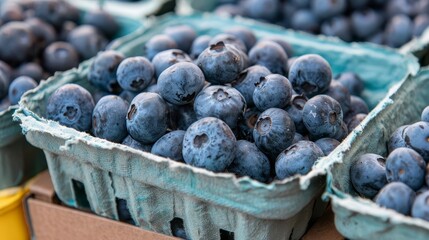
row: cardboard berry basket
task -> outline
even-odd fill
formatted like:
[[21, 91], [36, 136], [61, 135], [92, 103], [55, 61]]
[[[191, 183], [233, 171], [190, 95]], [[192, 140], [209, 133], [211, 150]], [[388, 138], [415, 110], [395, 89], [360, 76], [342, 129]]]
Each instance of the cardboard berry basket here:
[[[109, 142], [58, 124], [43, 118], [47, 99], [58, 87], [67, 83], [78, 83], [90, 91], [94, 91], [87, 79], [88, 70], [92, 60], [88, 60], [75, 69], [58, 74], [25, 95], [15, 115], [15, 119], [20, 122], [23, 132], [30, 143], [44, 150], [55, 189], [60, 199], [67, 205], [80, 208], [88, 207], [97, 214], [118, 220], [117, 201], [126, 202], [133, 221], [139, 227], [172, 236], [170, 221], [182, 219], [187, 236], [192, 239], [221, 239], [222, 234], [233, 235], [235, 239], [299, 239], [304, 233], [313, 212], [318, 212], [318, 207], [315, 203], [325, 185], [325, 177], [323, 173], [303, 176], [297, 176], [267, 184], [260, 183], [247, 177], [237, 178], [231, 173], [215, 173], [166, 159], [119, 144]], [[200, 34], [214, 35], [232, 26], [245, 26], [251, 28], [258, 37], [269, 36], [277, 36], [285, 39], [291, 44], [296, 55], [314, 53], [322, 55], [331, 64], [334, 74], [345, 71], [353, 71], [359, 73], [365, 82], [366, 88], [363, 96], [372, 108], [387, 92], [389, 87], [418, 72], [417, 59], [410, 55], [404, 55], [389, 49], [367, 44], [349, 44], [286, 30], [282, 28], [249, 20], [223, 18], [207, 15], [178, 16], [170, 15], [147, 24], [145, 28], [120, 40], [122, 44], [118, 45], [114, 48], [128, 56], [142, 55], [144, 43], [153, 36], [162, 32], [167, 26], [185, 24], [191, 26]]]
[[361, 124], [349, 136], [341, 145], [334, 150], [325, 163], [319, 162], [316, 168], [315, 172], [328, 169], [327, 178], [327, 190], [325, 196], [330, 198], [335, 217], [336, 227], [342, 235], [350, 239], [429, 239], [429, 222], [423, 220], [405, 216], [395, 211], [379, 207], [375, 202], [359, 197], [352, 185], [350, 178], [350, 167], [357, 157], [365, 153], [373, 153], [386, 156], [387, 150], [387, 143], [391, 135], [398, 127], [419, 121], [422, 111], [429, 103], [429, 68], [423, 68], [416, 77], [410, 77], [398, 87], [393, 88], [390, 92]]
[[[27, 143], [21, 133], [21, 129], [18, 123], [14, 122], [12, 115], [19, 105], [14, 105], [3, 111], [0, 111], [0, 190], [9, 187], [16, 186], [35, 175], [37, 173], [46, 168], [46, 163], [43, 152]], [[120, 29], [116, 37], [117, 38], [123, 36], [132, 32], [141, 26], [141, 22], [123, 17], [116, 17], [120, 25]], [[115, 46], [115, 41], [111, 42], [111, 46]], [[81, 14], [85, 14], [83, 10]]]

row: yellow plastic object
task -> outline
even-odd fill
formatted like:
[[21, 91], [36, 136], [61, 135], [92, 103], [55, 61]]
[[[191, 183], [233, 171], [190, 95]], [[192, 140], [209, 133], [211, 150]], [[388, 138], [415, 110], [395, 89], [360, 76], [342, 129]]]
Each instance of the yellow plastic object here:
[[28, 191], [28, 187], [13, 187], [15, 188], [10, 188], [0, 191], [0, 240], [12, 239], [17, 240], [28, 240], [29, 236], [28, 229], [25, 221], [23, 208], [22, 204], [22, 200], [25, 195]]

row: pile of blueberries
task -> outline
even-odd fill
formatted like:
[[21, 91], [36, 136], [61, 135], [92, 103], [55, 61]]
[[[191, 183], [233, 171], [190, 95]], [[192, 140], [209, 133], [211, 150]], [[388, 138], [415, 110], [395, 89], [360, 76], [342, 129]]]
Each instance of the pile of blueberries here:
[[329, 36], [336, 36], [347, 42], [358, 41], [366, 41], [390, 46], [396, 48], [401, 46], [410, 41], [413, 37], [420, 36], [429, 25], [429, 0], [317, 0], [219, 0], [219, 5], [215, 11], [217, 14], [238, 15], [278, 24], [282, 26], [315, 34], [323, 34]]
[[385, 158], [379, 155], [370, 153], [359, 156], [351, 166], [350, 171], [352, 184], [358, 193], [367, 198], [373, 199], [377, 204], [383, 207], [394, 210], [402, 214], [429, 221], [429, 145], [429, 106], [423, 110], [421, 117], [421, 121], [408, 125], [402, 126], [396, 129], [390, 137], [388, 144], [388, 156]]
[[229, 172], [241, 176], [247, 176], [262, 182], [267, 182], [309, 172], [317, 159], [329, 154], [368, 113], [368, 108], [365, 102], [358, 96], [364, 89], [362, 80], [354, 73], [342, 73], [334, 81], [329, 63], [319, 55], [310, 54], [290, 59], [292, 47], [281, 38], [263, 38], [258, 40], [250, 29], [243, 27], [233, 27], [213, 37], [206, 35], [197, 36], [194, 29], [186, 25], [174, 25], [166, 28], [162, 34], [155, 35], [144, 44], [144, 56], [126, 57], [122, 54], [112, 50], [101, 52], [95, 57], [88, 71], [87, 80], [98, 90], [90, 92], [77, 84], [67, 84], [57, 89], [49, 98], [45, 116], [66, 126], [90, 133], [97, 137], [138, 149], [215, 172]]
[[82, 19], [79, 10], [67, 2], [60, 0], [46, 0], [42, 1], [32, 0], [22, 0], [18, 1], [6, 1], [0, 7], [0, 111], [6, 110], [10, 106], [18, 103], [23, 93], [37, 86], [41, 79], [45, 79], [57, 71], [64, 71], [78, 66], [79, 62], [95, 56], [99, 51], [104, 50], [109, 42], [119, 29], [117, 21], [109, 14], [101, 10], [94, 11], [86, 13]]

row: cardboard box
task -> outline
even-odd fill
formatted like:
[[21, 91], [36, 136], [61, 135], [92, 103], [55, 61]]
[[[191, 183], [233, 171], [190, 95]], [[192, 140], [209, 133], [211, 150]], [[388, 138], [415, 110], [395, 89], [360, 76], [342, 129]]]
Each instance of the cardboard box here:
[[[28, 223], [33, 239], [42, 240], [54, 240], [58, 239], [67, 240], [83, 239], [100, 240], [127, 240], [131, 239], [148, 240], [158, 239], [159, 240], [172, 240], [176, 238], [144, 230], [129, 224], [124, 223], [105, 218], [86, 212], [61, 205], [60, 201], [56, 198], [49, 173], [46, 171], [37, 176], [30, 188], [30, 193], [24, 202]], [[317, 220], [303, 237], [303, 240], [321, 240], [325, 239], [334, 240], [341, 240], [345, 239], [336, 231], [334, 224], [334, 216], [330, 208], [322, 217]]]

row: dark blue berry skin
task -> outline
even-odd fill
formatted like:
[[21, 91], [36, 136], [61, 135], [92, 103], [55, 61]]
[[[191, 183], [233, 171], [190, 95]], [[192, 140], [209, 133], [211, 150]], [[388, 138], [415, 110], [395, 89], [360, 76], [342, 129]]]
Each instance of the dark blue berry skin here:
[[384, 44], [384, 33], [382, 32], [377, 32], [377, 33], [373, 35], [366, 39], [367, 42], [373, 43], [381, 45]]
[[170, 49], [176, 49], [178, 48], [177, 44], [170, 36], [163, 34], [159, 35], [155, 35], [145, 44], [144, 48], [145, 56], [150, 60], [152, 60], [154, 56], [160, 52]]
[[238, 140], [237, 143], [236, 155], [233, 161], [227, 169], [228, 172], [235, 173], [239, 177], [248, 176], [253, 179], [257, 180], [261, 182], [268, 182], [270, 178], [270, 162], [268, 158], [258, 149], [254, 143], [249, 142], [245, 140]]
[[429, 162], [429, 141], [428, 143], [429, 135], [429, 123], [427, 122], [420, 121], [408, 126], [406, 129], [404, 129], [403, 135], [406, 146], [406, 147], [414, 149], [417, 152], [421, 155], [426, 162]]
[[29, 77], [25, 76], [21, 76], [12, 81], [12, 82], [9, 87], [8, 94], [11, 105], [19, 104], [18, 103], [24, 93], [36, 87], [37, 87], [37, 82], [33, 79]]
[[122, 144], [133, 148], [139, 150], [146, 152], [150, 152], [152, 147], [152, 144], [143, 144], [138, 141], [134, 139], [129, 135], [123, 140]]
[[0, 100], [0, 112], [4, 111], [9, 108], [10, 104], [11, 106], [10, 102], [8, 98], [3, 98], [5, 99]]
[[128, 107], [128, 103], [120, 97], [115, 95], [109, 95], [101, 98], [97, 103], [94, 108], [92, 115], [92, 131], [94, 136], [105, 139], [109, 141], [120, 143], [128, 135], [126, 125], [126, 118]]
[[77, 22], [79, 18], [79, 10], [66, 1], [33, 1], [33, 5], [35, 16], [43, 20], [52, 25], [57, 29], [61, 27], [64, 22], [69, 21]]
[[318, 95], [308, 100], [305, 105], [303, 111], [303, 121], [306, 127], [310, 134], [310, 138], [315, 140], [326, 137], [334, 138], [340, 141], [341, 139], [336, 138], [338, 133], [341, 131], [343, 115], [340, 104], [332, 98], [326, 95]]
[[113, 16], [107, 12], [99, 9], [95, 9], [97, 10], [90, 11], [86, 13], [83, 19], [83, 24], [91, 25], [95, 27], [106, 36], [106, 37], [111, 38], [117, 33], [120, 28], [119, 24]]
[[175, 161], [182, 162], [184, 162], [182, 155], [182, 145], [185, 132], [184, 130], [177, 130], [168, 133], [164, 135], [159, 139], [158, 139], [152, 147], [151, 152], [153, 154], [171, 159]]
[[256, 38], [255, 34], [249, 28], [238, 26], [234, 27], [233, 27], [226, 30], [225, 33], [232, 35], [239, 39], [245, 44], [246, 48], [247, 49], [251, 49], [257, 41]]
[[304, 124], [303, 119], [303, 110], [306, 103], [308, 99], [303, 95], [299, 95], [295, 94], [293, 95], [292, 95], [290, 104], [286, 109], [290, 117], [294, 122], [296, 130], [298, 133], [305, 134], [308, 132]]
[[[101, 90], [97, 88], [92, 93], [92, 97], [94, 101], [95, 105], [102, 97], [109, 95], [110, 95], [112, 94], [106, 91]], [[121, 98], [125, 99], [122, 95]]]
[[35, 45], [38, 49], [36, 50], [39, 52], [52, 43], [57, 39], [57, 35], [54, 28], [50, 25], [43, 21], [37, 18], [30, 18], [25, 21], [25, 22], [28, 26], [33, 34], [35, 38]]
[[168, 102], [177, 105], [184, 105], [192, 102], [197, 94], [203, 89], [205, 82], [204, 75], [202, 71], [195, 64], [188, 62], [181, 62], [171, 66], [161, 73], [158, 79], [158, 83], [160, 90], [160, 95]]
[[103, 90], [113, 93], [118, 93], [122, 90], [119, 85], [117, 79], [116, 72], [117, 74], [117, 69], [119, 65], [125, 58], [123, 54], [112, 50], [101, 52], [96, 56], [94, 60], [91, 64], [88, 74], [88, 79], [91, 84], [98, 87]]
[[416, 191], [423, 186], [425, 173], [426, 164], [422, 157], [418, 153], [412, 149], [406, 148], [398, 148], [391, 152], [388, 156], [386, 162], [386, 175], [388, 182], [403, 182], [411, 188]]
[[331, 138], [333, 138], [341, 142], [342, 141], [347, 137], [348, 133], [349, 133], [347, 124], [344, 122], [342, 122], [340, 127], [336, 134]]
[[420, 14], [422, 15], [418, 15], [413, 21], [413, 36], [421, 36], [425, 29], [427, 29], [429, 26], [429, 15], [427, 14]]
[[328, 90], [325, 94], [331, 97], [339, 102], [341, 106], [343, 113], [347, 113], [354, 107], [351, 103], [351, 96], [347, 88], [343, 86], [340, 82], [334, 80], [333, 82], [332, 80]]
[[321, 149], [325, 156], [328, 156], [340, 143], [338, 140], [330, 138], [322, 138], [316, 141], [315, 140], [315, 144], [319, 146], [320, 150]]
[[389, 0], [391, 1], [386, 1], [386, 13], [389, 18], [391, 18], [397, 15], [402, 14], [406, 15], [411, 16], [415, 10], [413, 9], [414, 7], [412, 2], [414, 2], [415, 1], [403, 0]]
[[46, 117], [51, 120], [58, 121], [62, 125], [73, 128], [79, 131], [88, 131], [91, 129], [92, 113], [95, 105], [91, 95], [87, 90], [80, 86], [75, 84], [65, 84], [56, 90], [50, 97], [48, 101]]
[[123, 91], [118, 95], [129, 104], [134, 98], [134, 97], [138, 95], [140, 93], [136, 92], [126, 91], [125, 90]]
[[395, 15], [387, 24], [387, 26], [385, 32], [385, 37], [386, 43], [388, 46], [396, 48], [401, 46], [411, 40], [412, 36], [413, 26], [413, 24], [409, 17], [405, 15]]
[[368, 198], [373, 198], [387, 183], [385, 162], [387, 161], [381, 156], [376, 154], [368, 153], [360, 156], [353, 162], [350, 168], [350, 173], [351, 181], [356, 191], [360, 194]]
[[257, 42], [254, 47], [250, 49], [249, 54], [250, 65], [260, 65], [266, 67], [271, 73], [276, 74], [287, 75], [287, 64], [288, 56], [280, 45], [272, 41], [265, 40]]
[[146, 58], [137, 56], [138, 57], [132, 57], [124, 59], [118, 66], [116, 71], [116, 75], [117, 81], [121, 88], [128, 91], [140, 92], [146, 88], [151, 82], [154, 75], [154, 67], [150, 61]]
[[310, 98], [316, 95], [326, 92], [329, 88], [332, 78], [332, 72], [331, 68], [329, 64], [325, 59], [318, 55], [314, 54], [308, 54], [297, 58], [291, 67], [289, 71], [289, 79], [295, 91], [299, 94], [301, 93]]
[[0, 46], [2, 46], [0, 49], [0, 60], [4, 61], [12, 65], [18, 65], [29, 60], [34, 54], [34, 45], [36, 39], [32, 33], [28, 25], [22, 22], [10, 22], [5, 24], [0, 27]]
[[155, 142], [164, 135], [167, 130], [169, 117], [168, 106], [161, 96], [155, 93], [142, 92], [135, 97], [129, 106], [126, 121], [128, 133], [136, 140], [144, 144], [150, 144]]
[[253, 137], [253, 130], [257, 120], [261, 112], [255, 108], [248, 108], [243, 115], [243, 118], [240, 119], [238, 125], [239, 134], [238, 135], [238, 139], [242, 139], [246, 140], [250, 142], [254, 142]]
[[209, 46], [217, 44], [217, 43], [222, 41], [224, 44], [228, 44], [232, 45], [243, 52], [243, 53], [247, 53], [247, 49], [248, 50], [244, 42], [239, 38], [233, 35], [224, 33], [222, 33], [215, 36], [210, 40], [209, 45]]
[[0, 71], [0, 100], [7, 96], [8, 92], [9, 84], [9, 80], [5, 73], [1, 70]]
[[194, 109], [197, 117], [199, 119], [207, 117], [215, 117], [220, 119], [226, 123], [231, 129], [235, 129], [239, 120], [242, 116], [246, 108], [246, 103], [243, 96], [234, 88], [226, 86], [213, 85], [204, 89], [199, 93], [195, 99], [194, 105]]
[[344, 87], [346, 87], [351, 95], [359, 96], [362, 92], [364, 89], [364, 84], [361, 78], [356, 74], [352, 72], [344, 72], [336, 76], [336, 80], [341, 83]]
[[321, 33], [328, 36], [336, 36], [345, 41], [352, 41], [353, 39], [353, 35], [351, 25], [349, 19], [343, 16], [339, 16], [333, 18], [329, 20], [324, 21], [321, 26]]
[[279, 11], [280, 6], [278, 0], [246, 0], [242, 2], [243, 11], [243, 15], [251, 18], [269, 21], [272, 21], [276, 19]]
[[357, 10], [363, 9], [367, 7], [368, 5], [369, 0], [349, 0], [351, 1], [347, 1], [348, 6], [350, 9]]
[[281, 37], [273, 36], [269, 36], [261, 39], [261, 41], [268, 40], [268, 41], [272, 41], [278, 44], [282, 47], [285, 52], [286, 53], [289, 59], [287, 60], [291, 59], [289, 57], [291, 57], [293, 54], [293, 50], [291, 45], [283, 39]]
[[[27, 76], [33, 78], [36, 82], [40, 82], [44, 76], [44, 73], [42, 67], [37, 63], [33, 62], [29, 62], [21, 65], [16, 69], [15, 74], [16, 77], [23, 76]], [[1, 68], [0, 66], [0, 70], [1, 72]]]
[[414, 191], [408, 186], [401, 182], [392, 182], [383, 187], [380, 191], [375, 198], [375, 202], [382, 207], [389, 208], [387, 209], [392, 209], [400, 213], [405, 215], [409, 215], [411, 211], [412, 205], [415, 199], [416, 195]]
[[422, 112], [421, 117], [421, 121], [428, 122], [429, 122], [429, 106], [427, 106]]
[[389, 153], [398, 148], [405, 147], [406, 147], [406, 145], [404, 137], [404, 130], [410, 125], [405, 125], [396, 129], [392, 134], [389, 139], [388, 144], [388, 151]]
[[312, 167], [317, 159], [324, 156], [322, 150], [314, 143], [310, 141], [300, 141], [292, 145], [280, 153], [276, 160], [275, 164], [275, 168], [276, 176], [281, 180], [298, 174], [300, 175], [304, 175], [311, 171]]
[[197, 59], [200, 54], [207, 48], [209, 47], [209, 43], [211, 39], [211, 36], [207, 35], [202, 35], [200, 36], [199, 36], [193, 41], [190, 52], [190, 57], [192, 57], [192, 59]]
[[8, 81], [8, 82], [12, 80], [13, 73], [13, 69], [6, 63], [4, 61], [0, 60], [0, 72], [3, 73]]
[[267, 69], [268, 68], [259, 65], [255, 65], [246, 69], [240, 73], [237, 79], [233, 82], [232, 81], [232, 86], [236, 89], [242, 94], [246, 101], [248, 107], [250, 107], [254, 106], [253, 97], [253, 93], [256, 87], [256, 83], [260, 82], [261, 77], [264, 77], [272, 73]]
[[207, 117], [199, 120], [192, 124], [186, 131], [183, 142], [182, 154], [185, 162], [190, 165], [197, 167], [204, 168], [210, 171], [217, 172], [223, 172], [232, 162], [236, 155], [236, 139], [233, 133], [226, 123], [217, 118]]
[[363, 114], [359, 113], [361, 114], [357, 114], [353, 117], [350, 120], [347, 124], [348, 133], [351, 133], [362, 121], [366, 118], [367, 114]]
[[381, 14], [375, 10], [371, 9], [367, 9], [362, 11], [356, 11], [352, 13], [350, 19], [353, 32], [358, 39], [364, 39], [368, 38], [378, 32], [382, 31], [382, 27], [384, 19]]
[[300, 9], [293, 14], [293, 16], [291, 20], [291, 24], [292, 28], [298, 30], [307, 32], [311, 33], [315, 33], [317, 30], [319, 26], [319, 21], [315, 14], [311, 11], [307, 9]]
[[7, 1], [9, 2], [2, 2], [2, 8], [0, 12], [0, 22], [2, 22], [4, 24], [8, 22], [15, 21], [22, 21], [24, 18], [24, 13], [22, 8], [18, 4], [11, 1]]
[[197, 36], [195, 30], [190, 27], [186, 25], [180, 25], [176, 26], [173, 26], [169, 27], [164, 30], [164, 33], [170, 37], [176, 42], [177, 46], [177, 48], [182, 50], [185, 52], [189, 52], [193, 41], [194, 41]]
[[414, 202], [412, 206], [411, 212], [411, 216], [414, 218], [419, 218], [424, 220], [429, 221], [429, 191], [427, 191], [421, 194], [416, 197]]
[[344, 118], [345, 121], [348, 122], [356, 115], [359, 114], [368, 114], [369, 112], [369, 111], [368, 107], [365, 101], [359, 97], [355, 96], [352, 95], [350, 98], [350, 105], [351, 107], [349, 111]]
[[195, 113], [193, 103], [189, 103], [191, 104], [181, 105], [173, 105], [170, 109], [170, 125], [171, 125], [173, 129], [184, 130], [185, 130], [193, 123], [198, 120]]
[[297, 132], [295, 132], [294, 138], [292, 144], [294, 144], [300, 141], [307, 140], [308, 140], [308, 139], [299, 133]]
[[292, 87], [290, 83], [287, 78], [281, 75], [277, 74], [271, 74], [261, 78], [257, 84], [255, 89], [253, 93], [253, 101], [255, 105], [260, 111], [264, 111], [270, 108], [285, 108], [290, 102], [292, 94]]
[[64, 71], [73, 68], [77, 67], [79, 64], [79, 57], [77, 52], [71, 44], [64, 42], [54, 42], [47, 47], [44, 51], [43, 60], [44, 60], [43, 64], [46, 70], [52, 74], [58, 71]]
[[222, 43], [224, 42], [219, 42], [219, 43], [212, 45], [202, 52], [199, 56], [196, 62], [197, 64], [202, 70], [207, 81], [213, 84], [223, 84], [230, 83], [236, 79], [241, 71], [248, 67], [248, 60], [245, 54], [232, 45]]
[[339, 0], [335, 1], [327, 0], [312, 0], [311, 3], [311, 9], [317, 17], [317, 18], [321, 19], [325, 19], [330, 18], [334, 16], [340, 15], [345, 12], [345, 11], [347, 7], [347, 1], [345, 0]]
[[424, 184], [421, 188], [416, 191], [416, 194], [417, 196], [429, 190], [429, 188], [425, 185]]
[[169, 49], [171, 50], [166, 50], [161, 52], [154, 56], [153, 60], [152, 58], [152, 63], [155, 69], [155, 73], [157, 79], [159, 76], [164, 70], [173, 65], [180, 62], [192, 62], [192, 60], [186, 53], [179, 49]]
[[82, 25], [75, 28], [68, 34], [67, 38], [67, 42], [73, 45], [73, 46], [79, 54], [81, 60], [85, 60], [97, 55], [98, 52], [103, 50], [107, 45], [108, 41], [95, 27], [88, 25]]
[[282, 109], [276, 108], [272, 108], [267, 110], [260, 114], [253, 131], [253, 136], [256, 146], [270, 158], [273, 162], [282, 151], [290, 146], [294, 138], [295, 131], [295, 127], [293, 122], [286, 111]]

